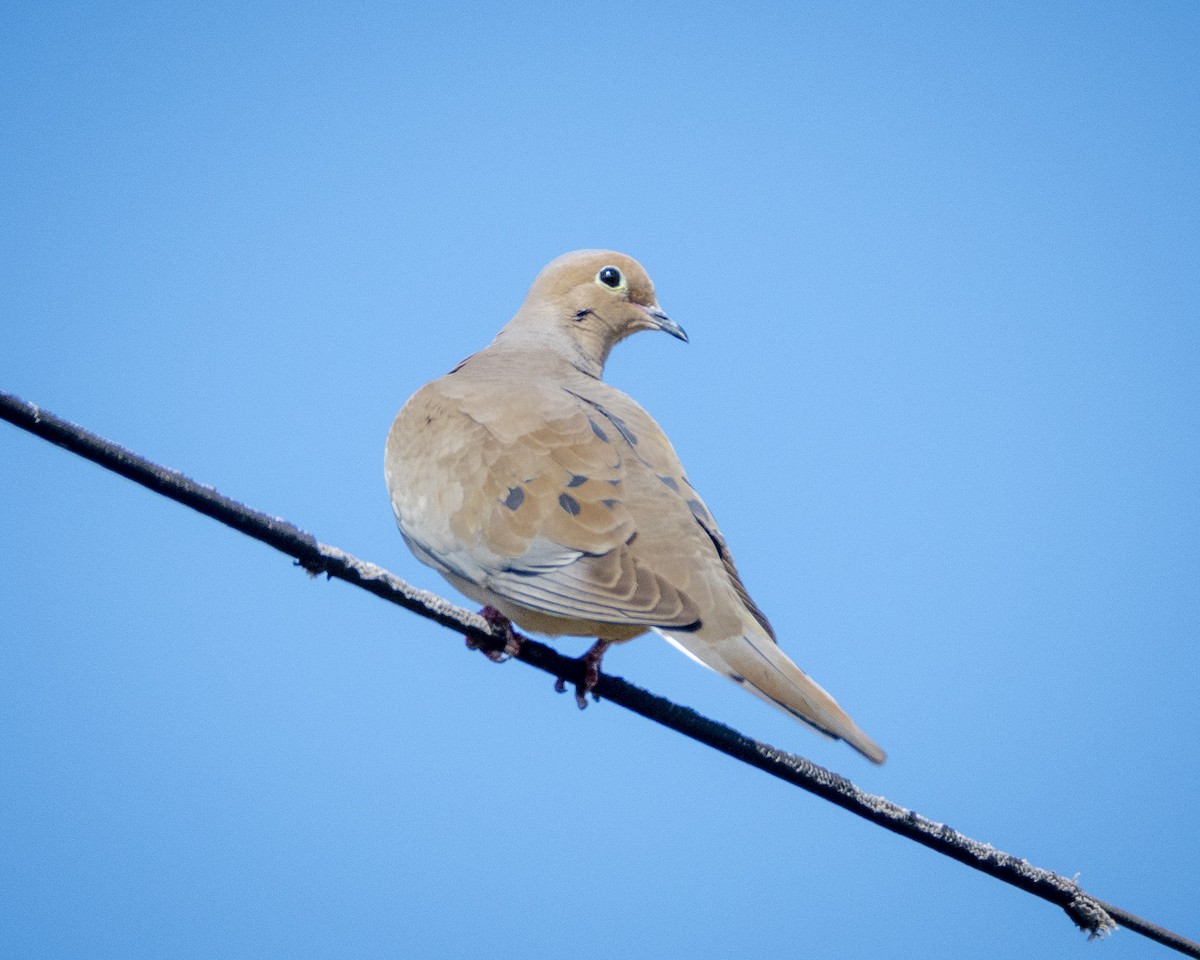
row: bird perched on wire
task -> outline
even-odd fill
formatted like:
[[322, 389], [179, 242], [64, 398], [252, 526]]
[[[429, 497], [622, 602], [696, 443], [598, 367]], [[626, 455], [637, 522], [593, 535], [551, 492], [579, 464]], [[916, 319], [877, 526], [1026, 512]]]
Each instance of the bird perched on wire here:
[[458, 591], [482, 604], [489, 619], [546, 634], [595, 637], [579, 699], [596, 683], [606, 648], [654, 629], [693, 658], [830, 737], [844, 740], [874, 763], [886, 756], [829, 695], [782, 653], [768, 619], [750, 598], [715, 519], [691, 485], [664, 431], [633, 399], [600, 379], [611, 348], [636, 331], [659, 330], [686, 341], [685, 332], [660, 309], [650, 277], [634, 259], [613, 251], [585, 250], [562, 255], [540, 271], [520, 309], [488, 346], [413, 394], [394, 420], [387, 441], [384, 472], [402, 536], [418, 559], [440, 572]]

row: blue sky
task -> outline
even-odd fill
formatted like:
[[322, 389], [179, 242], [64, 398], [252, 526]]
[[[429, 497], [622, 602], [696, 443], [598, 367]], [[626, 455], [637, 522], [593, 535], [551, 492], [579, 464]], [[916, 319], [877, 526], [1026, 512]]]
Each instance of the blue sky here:
[[[641, 259], [691, 344], [645, 334], [618, 348], [607, 375], [657, 416], [719, 520], [750, 588], [792, 654], [891, 754], [877, 770], [647, 638], [610, 653], [608, 670], [846, 774], [866, 788], [1082, 883], [1092, 893], [1196, 938], [1200, 843], [1192, 800], [1200, 758], [1196, 639], [1200, 632], [1200, 10], [1184, 3], [631, 5], [424, 5], [12, 3], [0, 35], [0, 385], [430, 589], [450, 590], [408, 555], [390, 517], [380, 462], [389, 421], [409, 393], [491, 339], [545, 261], [574, 247], [611, 246]], [[580, 714], [539, 672], [466, 654], [458, 637], [341, 584], [309, 580], [279, 554], [14, 429], [0, 425], [0, 539], [9, 562], [0, 590], [0, 952], [12, 957], [671, 956], [1164, 956], [1131, 932], [1091, 945], [1053, 908], [603, 703]]]

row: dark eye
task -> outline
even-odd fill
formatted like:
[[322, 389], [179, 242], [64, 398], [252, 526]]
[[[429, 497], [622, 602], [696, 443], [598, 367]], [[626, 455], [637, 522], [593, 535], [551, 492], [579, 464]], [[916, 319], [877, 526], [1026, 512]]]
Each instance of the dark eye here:
[[597, 278], [600, 282], [611, 288], [616, 289], [622, 285], [623, 279], [620, 270], [612, 266], [606, 266], [599, 271]]

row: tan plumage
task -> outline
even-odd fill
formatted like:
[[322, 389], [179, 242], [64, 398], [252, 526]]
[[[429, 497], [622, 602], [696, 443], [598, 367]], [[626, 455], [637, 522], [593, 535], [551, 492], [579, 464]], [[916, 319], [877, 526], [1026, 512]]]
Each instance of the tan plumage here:
[[489, 346], [415, 393], [396, 417], [388, 437], [385, 464], [388, 487], [400, 530], [412, 551], [468, 597], [492, 607], [525, 629], [542, 633], [593, 636], [602, 641], [626, 641], [653, 628], [695, 658], [825, 734], [844, 740], [874, 762], [883, 762], [884, 753], [821, 688], [796, 667], [778, 647], [770, 624], [748, 595], [716, 523], [687, 478], [670, 443], [654, 420], [630, 397], [599, 379], [612, 346], [637, 330], [660, 329], [687, 339], [659, 308], [650, 279], [635, 260], [612, 251], [577, 251], [555, 259], [538, 275], [522, 307]]

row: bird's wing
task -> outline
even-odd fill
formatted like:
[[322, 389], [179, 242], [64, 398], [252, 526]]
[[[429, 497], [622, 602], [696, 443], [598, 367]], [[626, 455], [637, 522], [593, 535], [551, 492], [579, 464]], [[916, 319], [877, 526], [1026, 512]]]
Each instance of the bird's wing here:
[[[698, 626], [698, 605], [683, 583], [661, 573], [644, 553], [646, 527], [654, 525], [660, 511], [671, 508], [694, 527], [683, 498], [656, 480], [663, 503], [646, 503], [647, 466], [636, 450], [639, 439], [593, 404], [563, 387], [543, 384], [506, 388], [487, 378], [474, 389], [469, 365], [417, 392], [398, 417], [390, 435], [387, 462], [393, 501], [402, 531], [422, 560], [531, 610], [571, 619], [689, 630]], [[676, 548], [686, 554], [689, 544], [680, 541]]]

